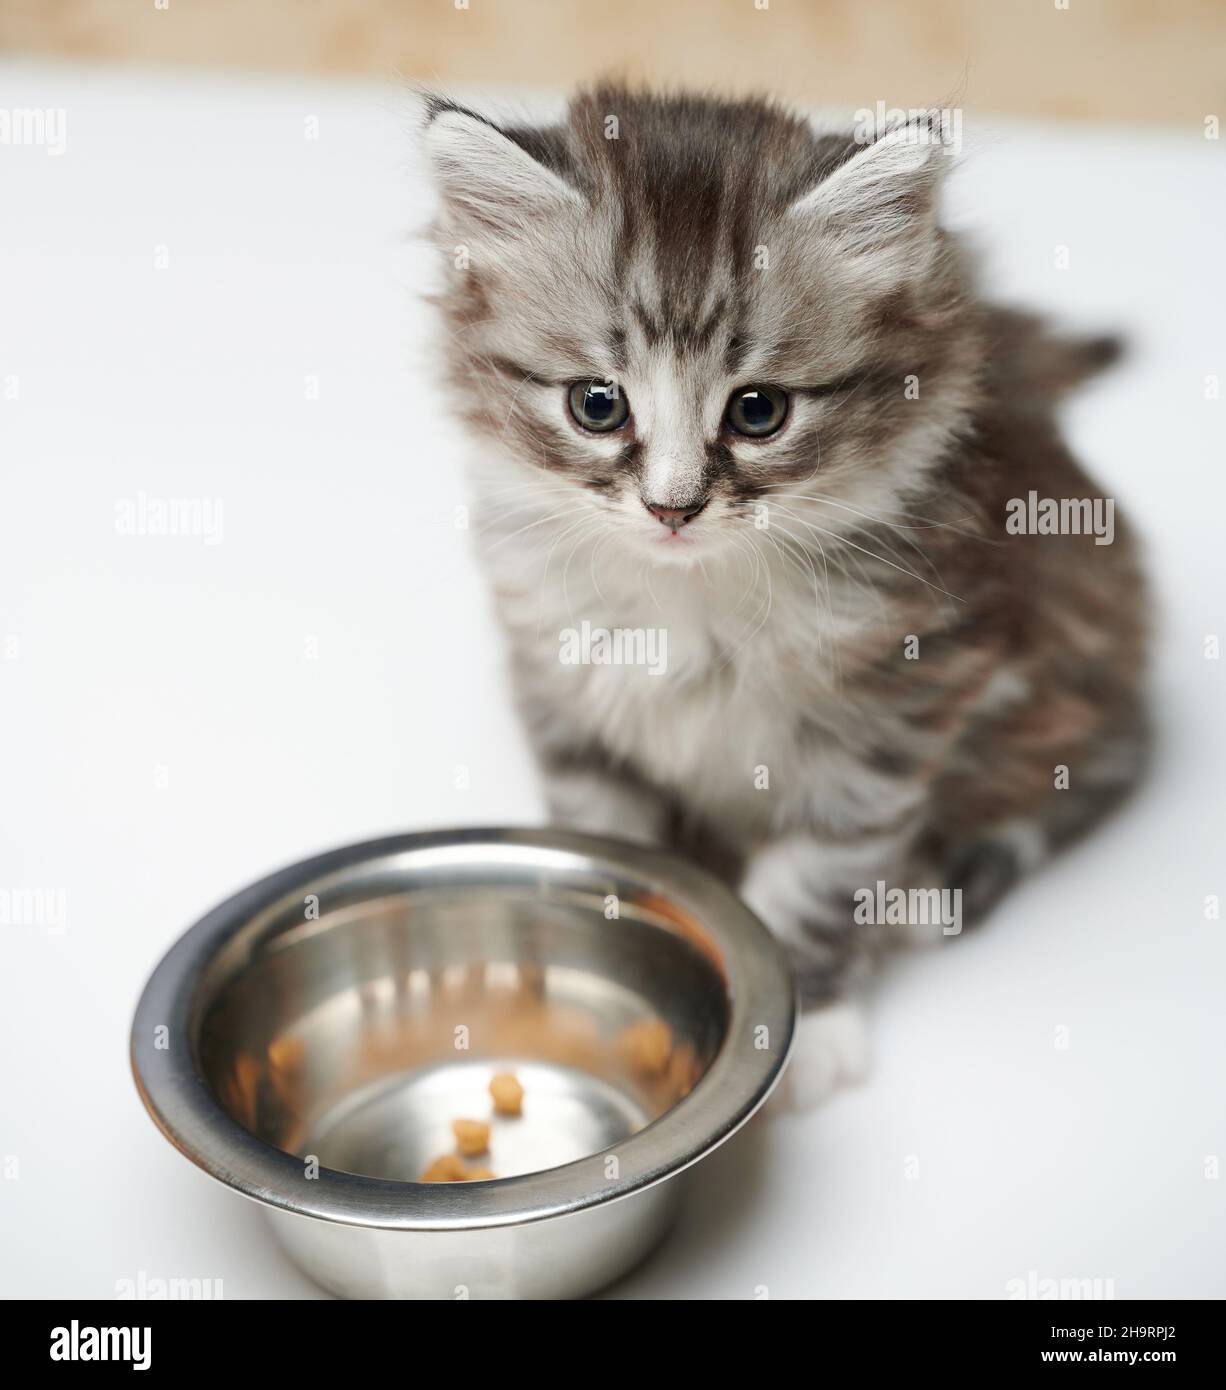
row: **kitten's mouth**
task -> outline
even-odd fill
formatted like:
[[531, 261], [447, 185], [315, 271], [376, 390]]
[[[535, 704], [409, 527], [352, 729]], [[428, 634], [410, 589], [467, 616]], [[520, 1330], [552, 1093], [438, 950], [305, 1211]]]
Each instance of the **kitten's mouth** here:
[[654, 532], [639, 532], [638, 545], [644, 547], [657, 563], [666, 567], [677, 565], [688, 567], [697, 563], [704, 554], [709, 554], [710, 527], [699, 528], [699, 534], [694, 534], [694, 528], [686, 526], [675, 530], [670, 527], [656, 527]]
[[683, 545], [691, 545], [695, 543], [695, 537], [690, 534], [679, 529], [667, 529], [654, 533], [654, 543], [670, 546]]

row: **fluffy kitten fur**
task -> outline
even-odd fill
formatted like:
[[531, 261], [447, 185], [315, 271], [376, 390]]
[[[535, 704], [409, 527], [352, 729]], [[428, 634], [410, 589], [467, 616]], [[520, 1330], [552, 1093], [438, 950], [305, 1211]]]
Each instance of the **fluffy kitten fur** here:
[[[1111, 356], [1109, 343], [1063, 341], [1030, 318], [983, 302], [965, 248], [938, 224], [937, 194], [948, 151], [910, 126], [865, 145], [761, 101], [651, 95], [606, 86], [577, 96], [555, 126], [500, 125], [438, 98], [429, 101], [426, 139], [442, 200], [436, 231], [448, 267], [441, 303], [449, 378], [475, 438], [471, 461], [480, 551], [508, 637], [518, 698], [544, 773], [552, 816], [570, 826], [669, 843], [730, 879], [793, 952], [805, 1005], [810, 1094], [861, 1068], [862, 1039], [847, 1000], [900, 927], [853, 923], [852, 894], [875, 885], [961, 888], [966, 921], [982, 913], [1017, 875], [1087, 828], [1133, 784], [1143, 761], [1141, 588], [1132, 533], [1118, 520], [1113, 545], [1080, 536], [1006, 534], [1005, 507], [1011, 497], [1092, 498], [1096, 491], [1063, 444], [1052, 414], [1056, 397]], [[558, 635], [587, 621], [595, 628], [667, 630], [668, 667], [562, 664]], [[790, 415], [776, 436], [735, 437], [722, 424], [731, 392], [753, 382], [788, 390]], [[584, 433], [567, 411], [567, 385], [592, 378], [615, 381], [630, 405], [628, 425], [609, 435]], [[705, 502], [703, 512], [676, 536], [644, 504], [686, 508]]]

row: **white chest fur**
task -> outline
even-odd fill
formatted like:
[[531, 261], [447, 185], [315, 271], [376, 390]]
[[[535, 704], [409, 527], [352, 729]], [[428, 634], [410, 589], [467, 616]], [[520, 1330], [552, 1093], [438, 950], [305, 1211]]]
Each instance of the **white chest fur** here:
[[588, 741], [640, 771], [707, 816], [735, 823], [752, 838], [764, 834], [788, 808], [779, 788], [779, 775], [794, 761], [796, 686], [811, 681], [815, 657], [795, 647], [796, 627], [785, 629], [787, 614], [776, 612], [777, 628], [767, 619], [766, 586], [749, 587], [744, 574], [713, 575], [687, 570], [648, 573], [631, 567], [618, 575], [609, 566], [594, 569], [586, 556], [571, 563], [566, 584], [506, 563], [495, 568], [500, 604], [529, 700], [551, 705], [581, 746]]

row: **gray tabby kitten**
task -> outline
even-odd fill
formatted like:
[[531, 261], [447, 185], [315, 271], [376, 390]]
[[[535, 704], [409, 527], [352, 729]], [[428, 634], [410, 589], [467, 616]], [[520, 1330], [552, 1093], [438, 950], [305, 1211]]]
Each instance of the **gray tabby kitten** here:
[[[792, 950], [807, 1011], [790, 1076], [794, 1103], [805, 1105], [865, 1068], [864, 1026], [855, 998], [884, 946], [917, 935], [939, 940], [981, 914], [1015, 877], [1095, 822], [1136, 780], [1144, 758], [1142, 594], [1132, 533], [1117, 521], [1113, 535], [1018, 533], [1016, 499], [1093, 499], [1094, 489], [1059, 438], [1054, 400], [1112, 356], [1111, 343], [1062, 341], [1029, 317], [983, 303], [965, 249], [938, 224], [938, 189], [948, 154], [928, 124], [893, 129], [867, 145], [759, 101], [647, 95], [605, 86], [577, 96], [556, 126], [503, 125], [433, 97], [425, 138], [440, 194], [448, 375], [469, 424], [480, 552], [508, 635], [518, 700], [540, 760], [553, 819], [575, 827], [670, 844], [721, 872]], [[640, 662], [614, 664], [600, 633], [638, 633]]]

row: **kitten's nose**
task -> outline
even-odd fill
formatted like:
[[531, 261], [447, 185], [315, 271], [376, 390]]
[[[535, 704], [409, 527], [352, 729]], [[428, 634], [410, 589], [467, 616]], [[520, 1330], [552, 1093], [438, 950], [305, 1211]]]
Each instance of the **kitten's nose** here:
[[687, 524], [705, 508], [708, 499], [682, 507], [669, 507], [645, 501], [644, 505], [662, 524], [669, 525], [675, 532]]

